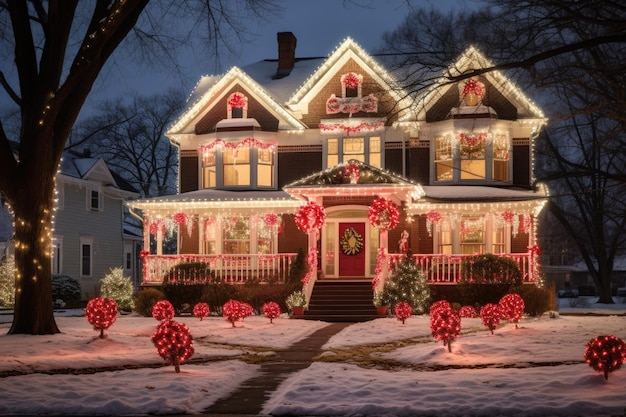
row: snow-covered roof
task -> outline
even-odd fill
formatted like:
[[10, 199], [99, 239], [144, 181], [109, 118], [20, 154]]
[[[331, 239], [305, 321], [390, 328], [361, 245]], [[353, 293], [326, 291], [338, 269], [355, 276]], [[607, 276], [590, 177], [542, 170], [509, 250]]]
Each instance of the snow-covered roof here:
[[536, 191], [514, 188], [504, 188], [488, 186], [478, 186], [446, 185], [444, 186], [423, 186], [425, 194], [424, 200], [439, 201], [498, 201], [502, 200], [511, 201], [518, 201], [542, 199], [548, 198], [542, 188]]

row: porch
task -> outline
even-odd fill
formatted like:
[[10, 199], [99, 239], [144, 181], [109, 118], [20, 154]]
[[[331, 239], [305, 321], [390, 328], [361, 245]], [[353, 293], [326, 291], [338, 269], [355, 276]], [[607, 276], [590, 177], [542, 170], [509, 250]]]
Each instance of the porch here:
[[[143, 280], [142, 285], [161, 285], [166, 278], [170, 281], [188, 284], [201, 283], [216, 281], [237, 284], [242, 284], [249, 280], [254, 280], [262, 282], [284, 283], [288, 275], [290, 264], [297, 254], [293, 253], [280, 253], [278, 254], [245, 254], [201, 255], [188, 254], [180, 255], [148, 255], [143, 258]], [[440, 285], [451, 284], [457, 284], [461, 278], [461, 265], [464, 259], [475, 255], [453, 254], [413, 254], [414, 262], [425, 272], [429, 283]], [[511, 259], [516, 262], [520, 269], [525, 283], [535, 282], [537, 265], [535, 256], [530, 253], [497, 254], [499, 256]], [[174, 268], [185, 263], [204, 263], [210, 267], [210, 275], [208, 278], [202, 269], [194, 268]], [[387, 270], [392, 271], [394, 266], [405, 255], [399, 254], [387, 254]], [[328, 278], [330, 282], [336, 278]], [[324, 276], [318, 278], [324, 280]]]

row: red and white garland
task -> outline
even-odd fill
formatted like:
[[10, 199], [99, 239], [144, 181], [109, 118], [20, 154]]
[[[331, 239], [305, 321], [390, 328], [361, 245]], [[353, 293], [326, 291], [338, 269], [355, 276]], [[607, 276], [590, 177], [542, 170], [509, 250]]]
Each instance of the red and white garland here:
[[230, 149], [235, 151], [235, 157], [237, 156], [237, 152], [240, 148], [249, 147], [253, 147], [264, 150], [274, 151], [277, 147], [277, 142], [272, 142], [264, 143], [255, 138], [248, 137], [238, 142], [232, 142], [221, 139], [217, 139], [208, 144], [200, 145], [196, 150], [201, 154], [206, 154], [212, 151], [216, 148], [221, 148]]
[[383, 122], [363, 122], [356, 124], [332, 123], [321, 123], [317, 126], [320, 130], [325, 132], [342, 131], [348, 134], [354, 134], [359, 133], [363, 130], [367, 130], [372, 131], [384, 127], [385, 123]]
[[470, 79], [465, 82], [462, 95], [463, 97], [470, 93], [473, 93], [480, 97], [484, 94], [484, 89], [482, 84], [478, 82], [474, 79]]
[[460, 143], [462, 147], [470, 148], [474, 148], [480, 145], [484, 145], [488, 134], [485, 132], [474, 133], [474, 132], [468, 134], [461, 132], [459, 136]]
[[378, 111], [378, 100], [372, 93], [364, 97], [348, 97], [344, 98], [338, 97], [333, 93], [327, 100], [326, 105], [326, 113], [329, 114], [345, 113], [352, 114], [361, 111], [369, 113], [374, 113]]
[[317, 257], [318, 253], [316, 247], [312, 247], [308, 249], [308, 254], [306, 259], [308, 266], [308, 271], [300, 281], [305, 285], [309, 284], [310, 280], [317, 269]]
[[350, 73], [344, 74], [341, 78], [341, 82], [344, 87], [347, 88], [353, 89], [358, 88], [361, 83], [362, 83], [363, 77], [361, 74], [359, 74], [352, 72], [348, 72]]
[[382, 281], [382, 277], [385, 265], [387, 264], [387, 249], [381, 246], [378, 250], [377, 261], [375, 271], [375, 275], [372, 281], [372, 288], [375, 292]]
[[373, 201], [368, 211], [368, 218], [371, 225], [381, 230], [390, 230], [397, 226], [399, 222], [399, 210], [397, 205], [387, 198], [380, 197]]
[[437, 224], [441, 219], [442, 217], [441, 213], [435, 210], [430, 210], [426, 215], [426, 223], [427, 229], [429, 236], [432, 236], [432, 230], [433, 224]]

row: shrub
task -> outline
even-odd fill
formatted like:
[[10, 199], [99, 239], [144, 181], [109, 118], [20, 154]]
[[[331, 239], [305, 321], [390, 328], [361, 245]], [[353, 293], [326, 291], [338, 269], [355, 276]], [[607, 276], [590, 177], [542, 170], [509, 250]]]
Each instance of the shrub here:
[[278, 300], [280, 300], [279, 305], [283, 311], [287, 311], [288, 307], [285, 301], [288, 296], [297, 288], [301, 288], [301, 283], [295, 288], [290, 284], [275, 284], [269, 285], [263, 284], [247, 285], [241, 286], [237, 288], [237, 298], [248, 303], [253, 307], [256, 314], [261, 314], [263, 305], [268, 302]]
[[476, 318], [478, 317], [478, 313], [477, 313], [475, 308], [472, 306], [466, 305], [468, 306], [463, 306], [459, 311], [460, 317], [463, 318]]
[[201, 293], [201, 301], [208, 303], [216, 314], [221, 315], [222, 313], [222, 306], [229, 300], [239, 298], [239, 292], [235, 285], [223, 283], [210, 283], [203, 285]]
[[438, 341], [443, 341], [444, 346], [448, 345], [448, 351], [451, 352], [451, 343], [460, 335], [461, 327], [461, 317], [459, 313], [451, 308], [445, 308], [445, 306], [441, 306], [432, 311], [430, 318], [430, 326], [433, 337]]
[[406, 319], [411, 317], [413, 310], [410, 304], [406, 302], [400, 302], [395, 305], [394, 312], [396, 318], [404, 324]]
[[165, 299], [165, 294], [161, 291], [155, 288], [146, 288], [139, 291], [136, 296], [135, 301], [135, 311], [145, 317], [152, 317], [152, 310], [155, 304], [159, 301]]
[[263, 304], [262, 308], [263, 314], [265, 317], [270, 319], [270, 323], [273, 323], [273, 319], [277, 318], [281, 315], [281, 310], [280, 305], [275, 302], [271, 302], [271, 301], [264, 304]]
[[175, 316], [175, 311], [173, 305], [167, 300], [159, 300], [154, 306], [152, 310], [152, 316], [158, 321], [170, 320]]
[[550, 307], [555, 294], [551, 294], [550, 290], [545, 288], [540, 288], [533, 284], [526, 284], [524, 285], [516, 286], [511, 288], [510, 292], [515, 293], [520, 295], [524, 301], [524, 309], [525, 313], [532, 317], [540, 317], [544, 313], [551, 310]]
[[200, 302], [195, 305], [193, 309], [193, 313], [195, 317], [197, 317], [202, 321], [204, 317], [207, 317], [210, 313], [210, 308], [208, 304], [203, 302]]
[[232, 327], [235, 327], [235, 322], [244, 318], [252, 314], [252, 309], [250, 305], [244, 302], [236, 300], [229, 300], [223, 305], [222, 309], [224, 318], [232, 324]]
[[188, 360], [194, 354], [193, 339], [187, 325], [173, 320], [165, 320], [157, 328], [151, 339], [157, 349], [158, 354], [168, 362], [174, 365], [176, 374], [180, 372], [180, 365]]
[[191, 313], [191, 310], [194, 305], [201, 301], [206, 301], [202, 299], [203, 289], [206, 284], [182, 284], [170, 283], [163, 285], [162, 290], [167, 300], [171, 302], [178, 314], [183, 313]]
[[191, 284], [209, 282], [213, 282], [214, 278], [212, 272], [211, 272], [209, 263], [205, 262], [183, 262], [185, 263], [180, 263], [171, 268], [164, 278], [164, 284]]
[[384, 284], [381, 296], [383, 300], [389, 300], [389, 306], [393, 308], [397, 304], [401, 302], [407, 302], [416, 314], [421, 314], [425, 313], [430, 299], [430, 290], [424, 273], [416, 264], [413, 260], [409, 251], [401, 261], [397, 263], [389, 278]]
[[295, 307], [302, 307], [306, 306], [306, 299], [304, 293], [301, 291], [295, 291], [289, 295], [286, 300], [286, 304], [291, 311]]
[[117, 304], [119, 310], [126, 311], [132, 311], [134, 307], [134, 300], [133, 296], [134, 288], [131, 278], [123, 276], [123, 270], [120, 266], [119, 268], [111, 268], [109, 273], [101, 280], [101, 295], [104, 297], [113, 299]]
[[484, 325], [490, 330], [492, 334], [499, 324], [501, 315], [499, 309], [499, 305], [495, 304], [488, 303], [481, 308], [480, 313], [481, 320]]
[[518, 328], [518, 322], [521, 318], [524, 312], [525, 307], [524, 302], [522, 298], [519, 294], [511, 293], [503, 296], [498, 304], [500, 309], [501, 317], [508, 321], [515, 323], [515, 327]]
[[0, 263], [0, 307], [14, 308], [15, 300], [15, 264], [14, 257], [10, 256]]
[[492, 254], [484, 254], [465, 258], [461, 265], [461, 280], [457, 287], [464, 305], [471, 305], [478, 306], [491, 303], [496, 305], [503, 295], [507, 294], [512, 286], [521, 285], [522, 281], [522, 274], [516, 262], [511, 259], [497, 256]]
[[306, 275], [309, 270], [309, 266], [306, 260], [306, 256], [303, 249], [299, 248], [296, 255], [293, 259], [290, 264], [289, 271], [287, 278], [286, 283], [290, 284], [301, 285], [302, 278]]
[[609, 373], [620, 368], [626, 358], [626, 343], [621, 339], [612, 335], [606, 336], [599, 336], [588, 342], [584, 355], [585, 361], [595, 370], [603, 373], [605, 380], [608, 380]]
[[64, 302], [66, 307], [71, 308], [78, 308], [81, 304], [81, 288], [78, 280], [65, 274], [52, 274], [52, 301], [61, 300]]

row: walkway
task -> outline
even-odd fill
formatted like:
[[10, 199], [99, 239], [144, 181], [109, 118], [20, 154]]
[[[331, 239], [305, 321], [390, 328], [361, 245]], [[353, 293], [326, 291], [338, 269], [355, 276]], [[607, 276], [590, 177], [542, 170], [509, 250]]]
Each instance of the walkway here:
[[283, 381], [293, 373], [306, 368], [310, 365], [314, 357], [321, 353], [321, 347], [334, 335], [352, 323], [333, 323], [315, 332], [291, 346], [287, 350], [278, 352], [273, 361], [262, 363], [259, 375], [248, 380], [237, 390], [226, 397], [219, 400], [203, 412], [202, 416], [212, 416], [227, 415], [231, 417], [236, 416], [260, 416], [264, 404]]

